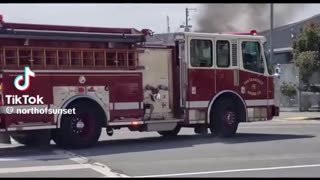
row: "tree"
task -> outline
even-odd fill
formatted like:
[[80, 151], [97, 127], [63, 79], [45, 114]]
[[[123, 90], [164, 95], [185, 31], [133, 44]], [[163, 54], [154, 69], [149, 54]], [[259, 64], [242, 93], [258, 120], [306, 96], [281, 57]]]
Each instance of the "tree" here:
[[295, 41], [293, 43], [293, 60], [296, 66], [298, 66], [300, 70], [300, 76], [302, 81], [308, 85], [309, 85], [309, 79], [315, 71], [320, 71], [320, 25], [315, 23], [310, 23], [305, 26], [301, 31], [299, 35]]
[[283, 83], [280, 88], [281, 89], [281, 93], [286, 96], [290, 98], [294, 98], [294, 95], [295, 97], [297, 93], [296, 86], [297, 85], [292, 85], [290, 82], [289, 84], [284, 82]]

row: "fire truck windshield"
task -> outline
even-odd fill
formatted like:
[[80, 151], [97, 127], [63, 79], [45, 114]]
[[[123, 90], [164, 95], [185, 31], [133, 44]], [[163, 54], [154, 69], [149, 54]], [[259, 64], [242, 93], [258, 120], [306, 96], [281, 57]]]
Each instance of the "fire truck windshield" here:
[[265, 57], [266, 59], [266, 63], [269, 75], [273, 75], [274, 73], [274, 69], [271, 63], [270, 56], [270, 50], [267, 45], [267, 42], [266, 42], [263, 44]]

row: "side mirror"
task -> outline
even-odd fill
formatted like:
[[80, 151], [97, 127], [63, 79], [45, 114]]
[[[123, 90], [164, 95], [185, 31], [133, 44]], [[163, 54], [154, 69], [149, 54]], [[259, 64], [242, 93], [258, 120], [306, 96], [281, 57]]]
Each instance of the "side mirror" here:
[[278, 78], [276, 79], [280, 79], [280, 74], [276, 72], [276, 73], [271, 76]]

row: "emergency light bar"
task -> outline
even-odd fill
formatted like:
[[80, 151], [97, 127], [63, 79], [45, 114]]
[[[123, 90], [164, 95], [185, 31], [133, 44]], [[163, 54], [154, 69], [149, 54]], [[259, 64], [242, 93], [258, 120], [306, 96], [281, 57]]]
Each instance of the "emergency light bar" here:
[[233, 32], [221, 33], [222, 34], [226, 34], [241, 35], [255, 35], [253, 36], [257, 35], [257, 31], [256, 30], [252, 30], [248, 33], [237, 32]]

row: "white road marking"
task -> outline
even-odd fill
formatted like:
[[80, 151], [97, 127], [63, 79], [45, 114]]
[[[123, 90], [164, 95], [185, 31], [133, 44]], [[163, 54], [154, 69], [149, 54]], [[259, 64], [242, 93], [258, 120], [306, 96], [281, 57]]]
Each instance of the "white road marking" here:
[[11, 137], [10, 136], [11, 144], [21, 144], [16, 141]]
[[[54, 171], [67, 170], [82, 169], [87, 168], [95, 171], [105, 176], [106, 177], [129, 177], [126, 175], [113, 172], [112, 172], [110, 168], [103, 164], [98, 162], [93, 162], [87, 158], [76, 154], [69, 151], [59, 150], [55, 150], [52, 152], [56, 154], [50, 155], [29, 156], [13, 157], [8, 157], [0, 158], [0, 162], [12, 161], [16, 161], [39, 160], [45, 160], [64, 159], [68, 159], [79, 164], [74, 165], [40, 166], [25, 167], [5, 168], [0, 168], [0, 174], [7, 173], [19, 173], [23, 172], [46, 171]], [[16, 145], [8, 145], [4, 147], [16, 147]], [[0, 146], [1, 149], [4, 146]]]
[[0, 168], [0, 174], [15, 173], [31, 172], [48, 171], [55, 171], [68, 170], [85, 169], [90, 168], [90, 165], [88, 164], [78, 164], [74, 165], [61, 165], [43, 166], [23, 167], [5, 168]]
[[130, 177], [128, 176], [123, 174], [117, 173], [112, 172], [110, 168], [103, 164], [98, 162], [89, 162], [91, 161], [87, 158], [74, 153], [69, 151], [59, 150], [55, 150], [54, 153], [60, 155], [67, 155], [71, 161], [75, 162], [79, 164], [84, 164], [88, 165], [89, 168], [104, 175], [106, 177]]
[[288, 169], [299, 168], [316, 167], [320, 167], [320, 164], [314, 164], [310, 165], [304, 165], [288, 166], [272, 167], [260, 168], [242, 169], [227, 170], [213, 171], [200, 172], [184, 173], [169, 174], [157, 175], [139, 176], [132, 176], [138, 178], [156, 177], [164, 177], [181, 176], [193, 175], [210, 174], [226, 173], [239, 172], [254, 171], [271, 170]]
[[24, 145], [16, 144], [0, 144], [0, 149], [5, 148], [14, 148], [23, 146]]
[[7, 161], [26, 161], [43, 160], [51, 160], [66, 159], [70, 157], [65, 155], [59, 155], [55, 154], [53, 155], [46, 155], [30, 156], [13, 157], [8, 157], [0, 158], [0, 162]]

